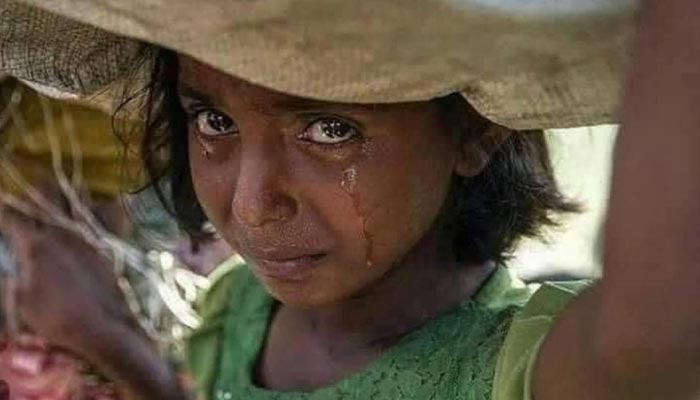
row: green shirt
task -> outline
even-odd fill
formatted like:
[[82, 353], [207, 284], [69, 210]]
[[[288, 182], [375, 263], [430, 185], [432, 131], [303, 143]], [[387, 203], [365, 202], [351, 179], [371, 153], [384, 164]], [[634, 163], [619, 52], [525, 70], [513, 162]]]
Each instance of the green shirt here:
[[[507, 268], [499, 267], [474, 298], [459, 305], [405, 336], [362, 371], [351, 375], [331, 386], [307, 392], [282, 392], [257, 387], [252, 379], [256, 363], [263, 346], [274, 304], [273, 300], [245, 266], [231, 264], [219, 269], [213, 284], [201, 307], [204, 324], [189, 340], [187, 355], [188, 366], [195, 379], [200, 397], [207, 400], [385, 400], [429, 399], [500, 400], [529, 400], [529, 375], [539, 346], [553, 320], [552, 316], [571, 298], [553, 286], [545, 285], [533, 298], [546, 306], [532, 309], [528, 302], [533, 290], [511, 276]], [[549, 302], [551, 295], [560, 301]], [[550, 292], [543, 299], [539, 293]], [[544, 311], [550, 317], [540, 317]]]

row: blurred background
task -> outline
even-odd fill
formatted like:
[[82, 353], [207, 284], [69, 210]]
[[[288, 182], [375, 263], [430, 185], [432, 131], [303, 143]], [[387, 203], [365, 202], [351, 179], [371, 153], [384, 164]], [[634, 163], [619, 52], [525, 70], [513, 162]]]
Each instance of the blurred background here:
[[605, 216], [609, 191], [612, 155], [617, 127], [610, 125], [592, 127], [547, 131], [547, 137], [554, 171], [558, 182], [564, 193], [582, 206], [582, 213], [562, 217], [560, 227], [548, 230], [546, 242], [527, 240], [521, 243], [510, 265], [526, 281], [588, 277], [597, 276], [600, 271], [599, 249], [601, 225]]

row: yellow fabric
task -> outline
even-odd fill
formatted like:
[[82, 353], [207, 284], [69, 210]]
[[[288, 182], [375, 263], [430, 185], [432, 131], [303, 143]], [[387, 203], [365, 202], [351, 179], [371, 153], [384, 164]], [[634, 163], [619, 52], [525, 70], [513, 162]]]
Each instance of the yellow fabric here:
[[[135, 183], [138, 163], [135, 156], [124, 162], [124, 146], [113, 133], [110, 116], [96, 109], [70, 102], [54, 100], [38, 94], [30, 89], [11, 82], [4, 82], [1, 87], [0, 109], [7, 110], [7, 120], [4, 126], [0, 126], [0, 141], [1, 157], [0, 190], [21, 195], [22, 191], [15, 177], [3, 166], [8, 161], [19, 170], [24, 180], [33, 185], [56, 181], [52, 157], [52, 137], [61, 159], [61, 166], [69, 177], [75, 172], [75, 158], [71, 145], [72, 141], [76, 146], [78, 159], [82, 158], [80, 172], [83, 178], [83, 184], [80, 189], [97, 196], [114, 197], [126, 188], [124, 178], [131, 178], [131, 183]], [[21, 100], [15, 104], [10, 101], [13, 91], [18, 91]]]
[[541, 345], [557, 317], [574, 298], [590, 285], [590, 281], [571, 281], [573, 282], [546, 283], [535, 293], [525, 306], [515, 317], [500, 352], [495, 374], [492, 400], [533, 400], [531, 386], [534, 368]]

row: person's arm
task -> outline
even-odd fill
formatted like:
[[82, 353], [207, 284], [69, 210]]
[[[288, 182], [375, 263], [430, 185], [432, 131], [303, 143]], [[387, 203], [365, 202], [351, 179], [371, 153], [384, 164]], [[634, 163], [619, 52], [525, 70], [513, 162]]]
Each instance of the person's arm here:
[[101, 323], [94, 324], [86, 338], [85, 348], [91, 348], [90, 352], [86, 355], [87, 361], [98, 367], [102, 373], [112, 381], [118, 389], [121, 398], [125, 400], [183, 400], [187, 398], [185, 393], [180, 386], [176, 375], [164, 358], [156, 350], [152, 342], [128, 325], [113, 321], [105, 321]]
[[119, 395], [126, 400], [179, 400], [187, 398], [179, 385], [176, 374], [157, 350], [155, 344], [141, 331], [127, 307], [116, 284], [116, 279], [108, 261], [74, 235], [61, 229], [46, 226], [12, 212], [0, 212], [0, 230], [9, 240], [20, 270], [16, 294], [19, 312], [24, 322], [37, 334], [52, 345], [81, 357], [114, 383]]
[[535, 400], [632, 399], [695, 399], [700, 393], [700, 3], [696, 0], [648, 0], [642, 3], [639, 32], [622, 110], [622, 126], [617, 145], [609, 213], [605, 235], [604, 276], [599, 284], [575, 302], [564, 314], [544, 343], [535, 369], [534, 396]]

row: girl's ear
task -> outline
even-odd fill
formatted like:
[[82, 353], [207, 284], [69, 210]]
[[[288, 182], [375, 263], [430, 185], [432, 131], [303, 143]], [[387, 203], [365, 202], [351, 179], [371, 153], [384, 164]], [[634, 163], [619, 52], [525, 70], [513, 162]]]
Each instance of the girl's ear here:
[[460, 144], [455, 167], [455, 173], [463, 177], [472, 177], [478, 175], [487, 165], [492, 155], [498, 148], [514, 131], [496, 124], [491, 123], [484, 133], [480, 135], [465, 135]]

